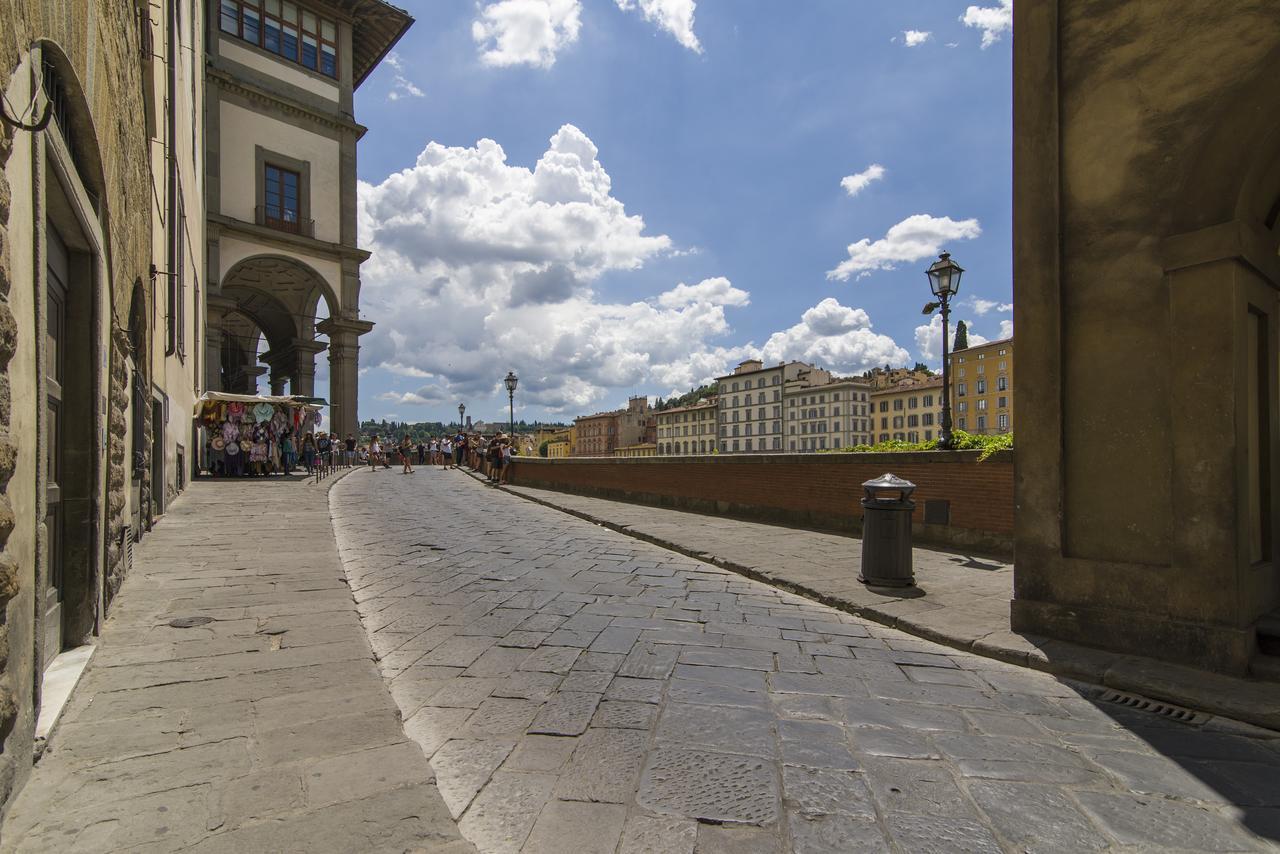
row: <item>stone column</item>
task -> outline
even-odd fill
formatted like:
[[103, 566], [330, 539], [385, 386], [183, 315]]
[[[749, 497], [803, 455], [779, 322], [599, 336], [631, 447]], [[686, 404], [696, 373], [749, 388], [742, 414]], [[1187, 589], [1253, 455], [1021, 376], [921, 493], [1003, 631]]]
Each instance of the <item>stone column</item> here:
[[222, 370], [222, 351], [224, 343], [223, 326], [227, 313], [235, 308], [236, 302], [232, 299], [215, 294], [208, 294], [206, 308], [207, 314], [205, 340], [206, 355], [205, 360], [205, 389], [213, 391], [228, 391], [223, 387]]
[[336, 319], [330, 318], [317, 325], [317, 330], [329, 336], [330, 342], [330, 424], [334, 431], [345, 437], [348, 433], [355, 434], [358, 428], [358, 337], [372, 329], [373, 324], [367, 321]]

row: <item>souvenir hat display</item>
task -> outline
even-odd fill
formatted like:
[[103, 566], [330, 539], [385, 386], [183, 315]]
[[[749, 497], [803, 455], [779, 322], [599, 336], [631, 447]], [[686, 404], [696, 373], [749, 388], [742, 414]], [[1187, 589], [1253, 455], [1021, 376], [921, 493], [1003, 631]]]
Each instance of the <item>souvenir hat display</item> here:
[[320, 407], [325, 403], [315, 398], [298, 398], [283, 396], [240, 395], [208, 391], [197, 401], [194, 413], [205, 434], [205, 469], [212, 474], [231, 476], [278, 473], [290, 470], [303, 437], [314, 431], [321, 421]]

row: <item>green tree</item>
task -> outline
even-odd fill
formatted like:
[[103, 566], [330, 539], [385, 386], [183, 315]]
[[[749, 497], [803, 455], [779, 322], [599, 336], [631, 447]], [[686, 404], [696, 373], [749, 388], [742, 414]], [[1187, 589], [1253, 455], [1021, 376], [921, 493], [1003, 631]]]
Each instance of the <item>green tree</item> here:
[[540, 443], [538, 450], [538, 456], [544, 458], [548, 457], [548, 450], [549, 440], [545, 440]]
[[957, 324], [955, 332], [955, 342], [953, 348], [954, 351], [964, 350], [968, 348], [967, 335], [967, 326], [964, 320], [960, 320]]

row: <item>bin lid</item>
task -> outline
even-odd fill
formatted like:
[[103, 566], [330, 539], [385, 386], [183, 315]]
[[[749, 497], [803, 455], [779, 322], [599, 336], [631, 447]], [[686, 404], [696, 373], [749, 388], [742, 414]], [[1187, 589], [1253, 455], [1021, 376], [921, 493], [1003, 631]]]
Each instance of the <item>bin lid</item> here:
[[914, 483], [890, 473], [885, 473], [879, 477], [863, 483], [864, 488], [873, 490], [884, 489], [909, 489], [913, 490], [917, 487]]
[[907, 501], [917, 487], [914, 483], [890, 473], [886, 473], [879, 477], [863, 483], [864, 493], [868, 500], [887, 500], [889, 496], [882, 497], [881, 493], [888, 492], [897, 492], [896, 501]]

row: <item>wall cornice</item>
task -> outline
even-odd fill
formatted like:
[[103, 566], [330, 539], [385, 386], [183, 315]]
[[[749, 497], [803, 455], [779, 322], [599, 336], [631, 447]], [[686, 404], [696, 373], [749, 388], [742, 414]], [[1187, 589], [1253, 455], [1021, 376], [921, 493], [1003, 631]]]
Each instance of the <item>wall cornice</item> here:
[[308, 105], [302, 102], [245, 81], [230, 70], [219, 59], [209, 59], [206, 69], [206, 79], [219, 89], [240, 95], [255, 103], [295, 119], [301, 119], [329, 128], [354, 134], [358, 141], [367, 131], [366, 127], [335, 112]]

